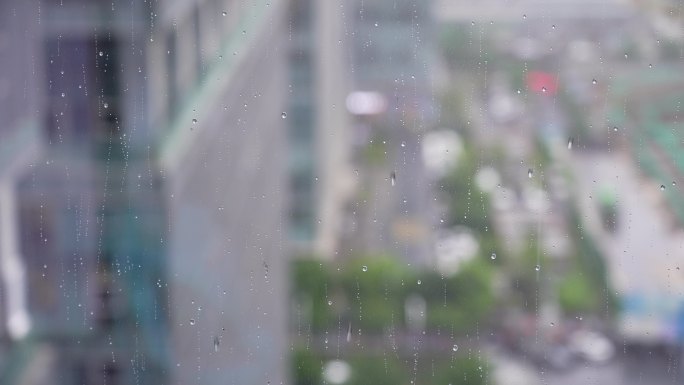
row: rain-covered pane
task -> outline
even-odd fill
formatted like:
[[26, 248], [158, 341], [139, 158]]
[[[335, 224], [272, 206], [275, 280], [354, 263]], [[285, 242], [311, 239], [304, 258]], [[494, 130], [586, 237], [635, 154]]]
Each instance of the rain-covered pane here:
[[234, 384], [289, 385], [543, 385], [655, 385], [684, 383], [684, 151], [684, 3], [680, 0], [107, 0], [0, 0], [0, 385]]

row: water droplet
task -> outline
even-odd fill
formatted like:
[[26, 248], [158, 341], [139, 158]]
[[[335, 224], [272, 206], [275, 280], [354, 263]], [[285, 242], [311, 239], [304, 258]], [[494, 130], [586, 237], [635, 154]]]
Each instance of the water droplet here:
[[552, 29], [554, 29], [555, 31], [556, 27], [555, 25], [554, 25], [552, 25]]
[[368, 267], [365, 265], [362, 266], [362, 271], [365, 272], [368, 270]]
[[103, 56], [103, 52], [101, 51], [100, 50], [98, 54], [101, 58]]
[[227, 16], [227, 12], [225, 11], [223, 11], [222, 14], [222, 16]]
[[215, 336], [213, 341], [214, 351], [217, 352], [218, 352], [220, 343], [219, 337]]
[[572, 149], [574, 140], [572, 139], [574, 138], [569, 138], [568, 140], [567, 147], [570, 151]]
[[541, 268], [540, 265], [535, 265], [535, 271], [540, 271]]
[[346, 338], [346, 341], [349, 342], [351, 341], [351, 324], [349, 324]]
[[597, 80], [596, 79], [592, 79], [592, 84], [595, 85], [597, 84]]
[[103, 106], [106, 110], [109, 106], [107, 102], [106, 101], [103, 105]]
[[672, 186], [676, 186], [676, 182], [674, 181], [672, 181]]
[[406, 143], [403, 141], [402, 140], [401, 145], [402, 149], [404, 147], [406, 147]]
[[393, 170], [390, 175], [390, 178], [391, 186], [395, 186], [396, 182], [396, 174]]
[[546, 87], [542, 87], [541, 89], [542, 93], [546, 93], [547, 92], [547, 88]]
[[527, 16], [525, 13], [523, 16], [523, 19], [526, 19], [527, 17]]
[[281, 118], [283, 119], [287, 118], [287, 114], [286, 112], [282, 112], [281, 114]]
[[197, 122], [197, 119], [192, 119], [192, 123], [195, 124], [197, 124], [198, 120]]
[[532, 178], [534, 173], [532, 169], [530, 169], [532, 168], [528, 169], [528, 178]]
[[653, 68], [653, 65], [651, 64], [647, 65], [650, 67], [648, 68]]
[[458, 349], [458, 344], [457, 346], [456, 344], [452, 346], [452, 351], [456, 352]]
[[330, 307], [332, 305], [332, 301], [330, 300], [328, 300], [327, 303]]
[[660, 190], [663, 191], [665, 190], [665, 185], [660, 185]]
[[64, 92], [62, 92], [61, 95], [62, 99], [63, 98], [66, 96]]
[[419, 278], [419, 280], [417, 280], [417, 284], [420, 285], [422, 284], [422, 282]]
[[497, 257], [496, 253], [492, 253], [490, 257], [492, 260], [495, 260]]
[[553, 323], [552, 321], [550, 324], [551, 327], [554, 327], [555, 325], [554, 321]]
[[194, 319], [190, 319], [189, 322], [191, 326], [194, 326], [195, 325], [195, 321]]
[[616, 126], [614, 126], [613, 129], [614, 132], [617, 132], [618, 131], [618, 127]]

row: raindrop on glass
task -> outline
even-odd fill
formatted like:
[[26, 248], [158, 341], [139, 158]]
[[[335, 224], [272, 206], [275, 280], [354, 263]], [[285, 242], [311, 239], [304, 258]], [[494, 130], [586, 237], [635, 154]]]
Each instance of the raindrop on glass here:
[[195, 321], [194, 319], [190, 319], [189, 322], [191, 326], [194, 326], [195, 325]]
[[198, 120], [197, 122], [197, 119], [192, 119], [192, 123], [195, 124], [197, 124]]
[[396, 174], [393, 170], [390, 175], [390, 180], [391, 186], [395, 186], [396, 182]]
[[660, 190], [663, 191], [665, 190], [665, 185], [660, 185]]
[[453, 345], [452, 347], [452, 351], [456, 352], [458, 349], [458, 345]]
[[572, 139], [574, 138], [569, 138], [568, 140], [567, 147], [569, 150], [572, 149], [574, 140]]
[[227, 12], [225, 11], [223, 11], [222, 14], [222, 16], [227, 16]]
[[419, 278], [419, 280], [417, 280], [417, 284], [420, 285], [422, 284], [422, 282]]
[[101, 58], [103, 56], [103, 52], [101, 51], [100, 50], [98, 54]]
[[535, 267], [535, 271], [540, 271], [541, 268], [540, 265], [536, 265]]
[[330, 307], [332, 305], [332, 301], [330, 300], [328, 300], [327, 303]]
[[592, 79], [592, 84], [595, 85], [597, 84], [597, 80], [596, 79]]
[[368, 267], [365, 265], [362, 266], [362, 271], [365, 272], [368, 270]]
[[282, 112], [281, 114], [281, 118], [283, 119], [287, 118], [287, 114], [286, 112]]
[[530, 169], [532, 168], [528, 169], [528, 178], [532, 178], [534, 173], [532, 169]]
[[492, 260], [495, 260], [497, 257], [496, 253], [492, 253], [490, 257]]
[[220, 343], [219, 337], [215, 336], [213, 341], [214, 351], [217, 352], [218, 352]]
[[106, 110], [109, 106], [107, 102], [106, 101], [103, 105], [103, 106]]

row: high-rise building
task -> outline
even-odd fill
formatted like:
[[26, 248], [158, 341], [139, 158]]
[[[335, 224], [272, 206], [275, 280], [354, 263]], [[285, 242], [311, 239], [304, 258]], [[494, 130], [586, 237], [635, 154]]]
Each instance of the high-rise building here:
[[[7, 353], [1, 357], [2, 384], [233, 384], [286, 382], [286, 279], [285, 252], [286, 139], [284, 98], [287, 88], [284, 34], [285, 1], [269, 0], [237, 1], [219, 0], [123, 2], [11, 0], [0, 4], [0, 49], [9, 51], [0, 79], [1, 110], [12, 112], [2, 129], [1, 157], [16, 159], [18, 172], [0, 171], [2, 230], [3, 330], [7, 331]], [[34, 141], [41, 152], [32, 162], [29, 151], [12, 152], [15, 148], [28, 149]]]
[[289, 45], [290, 83], [288, 104], [291, 152], [290, 165], [290, 183], [292, 194], [290, 209], [291, 237], [298, 252], [312, 252], [322, 257], [331, 258], [339, 248], [339, 239], [344, 220], [344, 210], [353, 186], [352, 168], [350, 163], [352, 134], [344, 99], [350, 90], [348, 82], [350, 78], [347, 36], [345, 32], [346, 9], [344, 2], [324, 2], [309, 0], [292, 0], [290, 4], [290, 38]]

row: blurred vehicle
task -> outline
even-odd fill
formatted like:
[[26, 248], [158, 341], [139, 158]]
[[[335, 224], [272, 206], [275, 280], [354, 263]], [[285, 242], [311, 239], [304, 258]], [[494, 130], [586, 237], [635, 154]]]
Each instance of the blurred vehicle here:
[[603, 363], [607, 362], [613, 358], [615, 353], [615, 348], [611, 341], [606, 337], [598, 332], [585, 330], [578, 330], [570, 335], [568, 342], [568, 345], [571, 351], [579, 357], [587, 361], [595, 363]]

